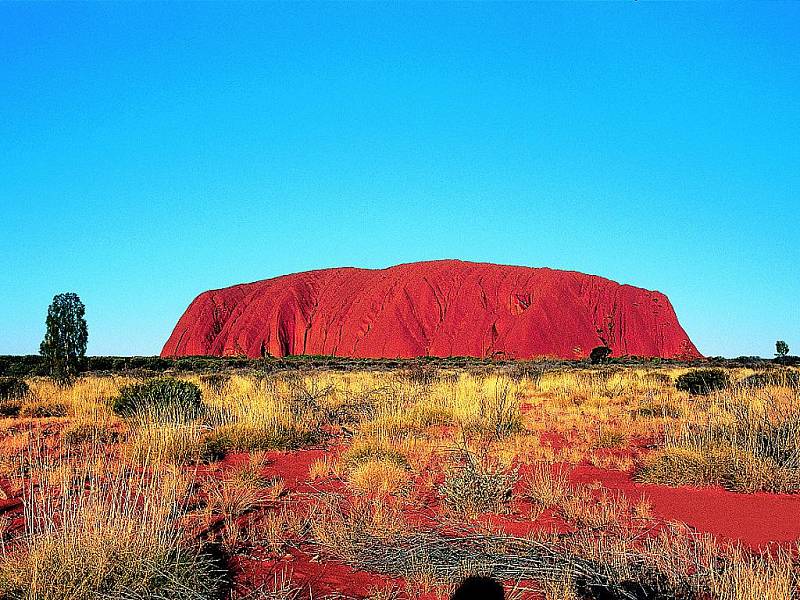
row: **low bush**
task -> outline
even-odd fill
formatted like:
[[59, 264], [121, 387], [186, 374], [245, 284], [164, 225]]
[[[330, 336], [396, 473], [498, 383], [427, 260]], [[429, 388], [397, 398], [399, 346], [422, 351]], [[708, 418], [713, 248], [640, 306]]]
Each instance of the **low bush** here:
[[19, 400], [29, 393], [29, 388], [27, 384], [23, 379], [16, 377], [0, 377], [0, 401], [11, 400]]
[[445, 505], [452, 511], [460, 514], [473, 515], [484, 512], [500, 512], [511, 499], [513, 487], [516, 477], [516, 472], [507, 472], [498, 465], [485, 463], [469, 453], [463, 463], [452, 468], [447, 472], [443, 483], [439, 488], [439, 492]]
[[627, 431], [619, 427], [603, 427], [599, 434], [597, 442], [595, 446], [598, 448], [620, 448], [626, 446], [630, 440], [630, 436]]
[[124, 386], [117, 397], [112, 402], [112, 408], [115, 413], [125, 416], [129, 416], [145, 412], [171, 419], [193, 418], [201, 414], [203, 408], [201, 391], [195, 384], [173, 378], [157, 378], [140, 383]]
[[645, 456], [641, 465], [634, 475], [635, 480], [642, 482], [675, 486], [688, 485], [708, 485], [714, 482], [714, 478], [711, 473], [709, 462], [706, 456], [696, 449], [691, 448], [670, 446], [662, 449], [656, 450]]
[[88, 442], [111, 443], [117, 441], [118, 437], [117, 433], [106, 423], [88, 422], [76, 422], [65, 428], [62, 432], [62, 438], [66, 444], [79, 444]]
[[601, 363], [606, 362], [612, 353], [611, 347], [603, 346], [599, 346], [594, 348], [593, 348], [590, 354], [589, 359], [592, 364], [597, 364]]
[[669, 447], [656, 451], [646, 456], [639, 470], [635, 473], [634, 478], [639, 481], [673, 486], [690, 485], [719, 485], [731, 491], [746, 493], [762, 491], [778, 493], [786, 493], [800, 490], [800, 471], [782, 466], [769, 458], [758, 456], [736, 447], [721, 444], [716, 446], [697, 449], [682, 447]]
[[461, 424], [465, 431], [493, 437], [498, 440], [520, 432], [524, 429], [520, 404], [517, 397], [516, 386], [512, 386], [509, 380], [500, 379], [493, 389], [479, 392], [477, 404], [477, 414], [473, 415], [471, 419], [465, 419]]
[[785, 366], [800, 366], [800, 356], [789, 355], [791, 356], [780, 356], [773, 359], [773, 363]]
[[19, 415], [22, 405], [22, 400], [0, 400], [0, 416], [5, 417], [14, 417]]
[[516, 383], [520, 383], [526, 380], [530, 382], [534, 385], [537, 385], [545, 370], [545, 367], [538, 363], [524, 362], [520, 362], [509, 367], [506, 372], [510, 379]]
[[646, 400], [635, 409], [635, 414], [642, 417], [651, 417], [678, 418], [683, 415], [683, 410], [681, 406], [663, 398], [659, 398], [660, 402], [656, 402], [654, 398]]
[[570, 489], [559, 505], [560, 512], [567, 522], [575, 524], [580, 528], [597, 530], [610, 528], [614, 529], [625, 528], [629, 525], [632, 514], [632, 508], [626, 497], [621, 492], [612, 492], [604, 488], [595, 491], [589, 486], [578, 486]]
[[357, 464], [348, 475], [348, 484], [355, 490], [362, 493], [383, 495], [400, 493], [406, 488], [410, 481], [408, 468], [399, 464], [393, 460], [382, 458], [371, 458]]
[[739, 385], [749, 388], [763, 388], [771, 386], [777, 386], [793, 388], [800, 388], [800, 372], [792, 370], [777, 370], [775, 371], [766, 371], [755, 373], [744, 378], [738, 382]]
[[135, 356], [124, 359], [125, 368], [132, 370], [140, 369], [154, 371], [163, 371], [174, 365], [172, 360], [155, 356]]
[[694, 395], [704, 395], [728, 387], [729, 383], [729, 378], [727, 373], [722, 369], [698, 369], [687, 372], [677, 378], [675, 382], [675, 386], [678, 390], [687, 392]]
[[[184, 515], [183, 492], [186, 488], [178, 475], [166, 474], [150, 479], [135, 473], [107, 473], [102, 465], [97, 471], [80, 469], [64, 479], [55, 495], [45, 490], [28, 499], [32, 518], [25, 522], [26, 530], [18, 545], [0, 561], [0, 597], [9, 600], [110, 600], [114, 599], [165, 600], [211, 600], [222, 596], [222, 574], [216, 561], [204, 553], [197, 543], [185, 542], [180, 527], [180, 518]], [[147, 498], [146, 502], [131, 502], [131, 498]], [[68, 484], [80, 480], [80, 485], [74, 488]], [[79, 472], [81, 479], [72, 479]]]
[[53, 400], [35, 400], [30, 402], [23, 402], [19, 408], [18, 414], [22, 417], [40, 418], [53, 417], [65, 417], [68, 413], [68, 409], [67, 405], [61, 402]]
[[266, 450], [292, 450], [316, 443], [320, 438], [320, 433], [309, 429], [286, 426], [278, 422], [265, 422], [235, 422], [222, 425], [205, 435], [203, 439], [208, 457], [212, 459], [222, 458], [230, 452], [250, 452]]
[[660, 387], [671, 386], [673, 385], [672, 377], [666, 373], [656, 371], [654, 372], [649, 372], [644, 375], [643, 380], [647, 383], [656, 385]]
[[417, 364], [402, 372], [402, 378], [413, 384], [424, 386], [434, 384], [439, 378], [439, 374], [435, 367], [421, 364]]
[[87, 357], [86, 362], [87, 370], [92, 371], [113, 371], [115, 358], [113, 357], [101, 356], [93, 356]]
[[[195, 550], [157, 541], [144, 545], [127, 531], [122, 532], [125, 537], [118, 537], [120, 532], [116, 526], [106, 531], [90, 532], [91, 539], [66, 539], [62, 533], [36, 538], [25, 553], [15, 556], [2, 567], [0, 586], [3, 597], [9, 600], [29, 600], [69, 598], [73, 600], [110, 600], [114, 598], [132, 598], [152, 600], [210, 600], [219, 596], [220, 578], [211, 559]], [[75, 544], [83, 543], [77, 554]]]
[[211, 374], [201, 375], [199, 378], [201, 383], [208, 387], [214, 394], [221, 394], [230, 380], [230, 375], [222, 373], [215, 373]]
[[365, 439], [363, 440], [358, 440], [346, 451], [342, 455], [341, 459], [346, 468], [351, 469], [367, 461], [378, 460], [392, 462], [401, 468], [408, 469], [409, 465], [407, 457], [401, 452], [393, 448], [387, 444], [379, 443], [374, 440]]

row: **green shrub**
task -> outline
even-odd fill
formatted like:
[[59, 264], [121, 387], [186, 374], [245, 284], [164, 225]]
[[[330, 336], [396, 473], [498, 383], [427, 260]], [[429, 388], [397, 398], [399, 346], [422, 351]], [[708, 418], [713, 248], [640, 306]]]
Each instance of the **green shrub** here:
[[65, 417], [68, 413], [68, 409], [67, 405], [61, 402], [52, 400], [48, 401], [36, 400], [35, 401], [22, 403], [17, 414], [22, 417], [40, 418], [53, 417]]
[[612, 353], [611, 347], [603, 346], [599, 346], [594, 348], [593, 348], [590, 354], [589, 359], [592, 364], [597, 364], [601, 363], [606, 362]]
[[0, 358], [0, 375], [7, 376], [23, 377], [37, 375], [47, 375], [47, 366], [42, 357], [38, 355], [26, 355], [20, 356], [2, 355]]
[[201, 390], [192, 383], [173, 378], [166, 377], [149, 380], [141, 383], [124, 386], [117, 397], [112, 402], [112, 408], [115, 413], [125, 416], [146, 413], [154, 415], [171, 416], [177, 418], [192, 418], [198, 416], [203, 410]]
[[690, 371], [678, 377], [675, 382], [675, 387], [679, 390], [688, 392], [694, 395], [701, 395], [708, 394], [714, 391], [726, 388], [729, 384], [729, 378], [725, 370], [713, 368], [715, 369], [698, 369]]
[[264, 421], [244, 422], [240, 421], [223, 424], [204, 434], [202, 442], [206, 456], [211, 460], [221, 458], [231, 452], [250, 452], [272, 450], [292, 450], [317, 443], [323, 434], [317, 429], [312, 427], [286, 425], [276, 421]]
[[750, 388], [762, 388], [770, 386], [781, 386], [793, 388], [800, 388], [800, 372], [791, 370], [782, 370], [778, 371], [766, 371], [753, 374], [746, 377], [737, 383], [742, 386]]
[[11, 400], [18, 400], [24, 397], [29, 392], [29, 388], [27, 384], [23, 379], [15, 377], [0, 377], [0, 401]]
[[87, 370], [92, 371], [109, 371], [113, 370], [115, 360], [113, 357], [99, 356], [92, 356], [87, 358]]
[[199, 378], [201, 383], [207, 386], [210, 390], [216, 394], [221, 394], [230, 379], [230, 375], [222, 373], [201, 375]]
[[725, 444], [718, 444], [699, 448], [669, 446], [646, 455], [640, 467], [633, 476], [636, 481], [674, 486], [691, 485], [719, 485], [731, 491], [746, 493], [762, 491], [778, 493], [796, 492], [800, 486], [800, 474], [797, 470], [778, 465], [774, 460]]

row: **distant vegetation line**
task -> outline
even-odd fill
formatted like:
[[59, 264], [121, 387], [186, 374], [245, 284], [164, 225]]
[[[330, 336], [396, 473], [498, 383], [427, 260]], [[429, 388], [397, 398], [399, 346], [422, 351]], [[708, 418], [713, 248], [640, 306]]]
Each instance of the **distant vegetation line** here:
[[[370, 369], [378, 370], [408, 369], [420, 365], [441, 368], [524, 366], [544, 370], [558, 368], [585, 366], [588, 360], [566, 360], [546, 358], [530, 360], [495, 359], [467, 357], [373, 358], [361, 358], [308, 355], [296, 355], [280, 358], [271, 357], [254, 359], [245, 357], [189, 356], [170, 358], [155, 356], [91, 356], [83, 358], [80, 367], [82, 372], [130, 373], [140, 371], [163, 372], [167, 371], [194, 372], [245, 370], [272, 372], [287, 370], [324, 369], [345, 371]], [[800, 365], [800, 356], [784, 356], [772, 359], [750, 356], [733, 358], [713, 357], [688, 362], [672, 359], [627, 356], [606, 358], [602, 363], [608, 365], [646, 366], [665, 365], [697, 365], [701, 363], [724, 367], [739, 367], [766, 368], [774, 364]], [[0, 376], [44, 376], [49, 374], [45, 358], [39, 355], [0, 355]]]

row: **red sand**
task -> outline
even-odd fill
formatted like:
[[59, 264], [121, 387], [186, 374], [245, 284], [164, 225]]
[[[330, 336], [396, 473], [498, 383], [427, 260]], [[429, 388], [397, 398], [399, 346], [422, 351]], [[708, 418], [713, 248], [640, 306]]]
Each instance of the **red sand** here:
[[[571, 469], [571, 481], [575, 484], [600, 482], [605, 488], [621, 492], [633, 502], [644, 496], [652, 502], [655, 518], [683, 522], [699, 531], [713, 533], [722, 541], [739, 541], [755, 549], [767, 547], [770, 542], [785, 543], [800, 540], [800, 495], [772, 494], [737, 494], [717, 488], [669, 487], [634, 483], [627, 472], [604, 470], [584, 464]], [[270, 588], [285, 575], [314, 597], [338, 592], [353, 597], [367, 597], [372, 589], [404, 585], [401, 580], [376, 573], [360, 571], [330, 557], [310, 554], [312, 548], [294, 548], [284, 557], [267, 556], [254, 547], [253, 552], [233, 556], [230, 563], [237, 587], [242, 590]], [[264, 476], [281, 477], [291, 494], [290, 503], [300, 506], [311, 501], [314, 492], [347, 493], [346, 486], [335, 477], [313, 481], [309, 480], [309, 468], [314, 461], [333, 452], [330, 448], [287, 452], [273, 451], [266, 453]], [[507, 515], [482, 515], [481, 520], [513, 535], [524, 536], [539, 528], [559, 528], [564, 524], [545, 513], [534, 520], [530, 517], [530, 505], [522, 499], [516, 499]], [[10, 520], [10, 531], [19, 531], [22, 526], [21, 501], [16, 490], [12, 498], [0, 501], [0, 516]], [[202, 477], [223, 477], [224, 472], [249, 458], [247, 454], [234, 454], [197, 472]], [[424, 526], [425, 516], [421, 514], [406, 514], [409, 521]], [[425, 509], [433, 514], [441, 509], [435, 500]], [[269, 512], [275, 508], [263, 507], [257, 511]], [[0, 482], [7, 489], [8, 480]]]
[[[655, 518], [667, 521], [681, 521], [698, 531], [714, 533], [721, 541], [740, 541], [753, 549], [766, 548], [770, 542], [792, 542], [800, 538], [800, 496], [777, 494], [737, 494], [717, 488], [675, 488], [634, 483], [627, 472], [603, 470], [585, 464], [571, 469], [571, 480], [574, 484], [599, 482], [607, 489], [621, 492], [633, 502], [644, 496], [652, 502]], [[307, 549], [294, 549], [284, 557], [236, 557], [231, 563], [237, 584], [244, 589], [268, 588], [284, 573], [313, 596], [342, 592], [349, 597], [367, 597], [372, 589], [404, 585], [401, 580], [376, 573], [357, 570], [329, 556], [316, 556], [309, 554]], [[346, 487], [335, 478], [308, 481], [308, 470], [312, 462], [331, 451], [315, 449], [292, 452], [269, 452], [264, 475], [281, 477], [295, 496], [293, 502], [308, 501], [307, 492], [347, 493]], [[484, 515], [479, 519], [512, 535], [525, 536], [540, 528], [561, 530], [565, 526], [560, 520], [545, 513], [533, 521], [530, 516], [531, 504], [519, 498], [513, 502], [509, 513], [501, 515]], [[223, 469], [246, 459], [246, 455], [235, 455], [218, 465]], [[424, 527], [425, 515], [414, 513], [405, 514], [409, 521]], [[427, 510], [434, 514], [440, 509], [435, 501]]]
[[422, 356], [455, 356], [529, 358], [544, 356], [580, 359], [605, 341], [616, 355], [694, 358], [701, 356], [682, 328], [668, 299], [663, 294], [617, 283], [597, 276], [567, 271], [446, 260], [405, 264], [381, 270], [338, 268], [299, 273], [202, 293], [190, 304], [162, 350], [162, 356], [211, 355], [281, 356], [307, 354], [364, 357], [408, 358]]
[[[739, 541], [753, 548], [758, 548], [772, 542], [791, 542], [800, 539], [800, 494], [783, 494], [761, 493], [747, 494], [730, 492], [718, 487], [674, 487], [635, 483], [628, 472], [601, 469], [585, 464], [572, 468], [570, 480], [574, 484], [599, 482], [610, 490], [622, 492], [633, 503], [643, 496], [652, 502], [655, 516], [661, 519], [686, 523], [698, 531], [711, 533], [730, 541]], [[311, 463], [326, 454], [322, 449], [268, 453], [269, 464], [264, 471], [265, 475], [281, 477], [291, 491], [305, 493], [316, 491], [343, 492], [345, 487], [336, 479], [317, 483], [308, 481], [308, 474]], [[525, 521], [530, 508], [520, 501], [515, 511], [519, 514], [509, 520], [509, 533], [524, 535], [534, 528], [532, 523]], [[438, 507], [430, 506], [434, 513]], [[233, 463], [237, 457], [230, 457]]]
[[741, 542], [753, 548], [763, 547], [770, 542], [793, 542], [800, 539], [800, 495], [761, 493], [746, 494], [730, 492], [719, 487], [692, 487], [684, 486], [676, 488], [658, 485], [634, 483], [626, 472], [608, 471], [589, 466], [580, 466], [572, 474], [572, 482], [587, 483], [598, 480], [607, 488], [621, 491], [632, 501], [644, 496], [653, 504], [655, 516], [668, 520], [680, 521], [699, 531], [712, 533], [724, 539]]

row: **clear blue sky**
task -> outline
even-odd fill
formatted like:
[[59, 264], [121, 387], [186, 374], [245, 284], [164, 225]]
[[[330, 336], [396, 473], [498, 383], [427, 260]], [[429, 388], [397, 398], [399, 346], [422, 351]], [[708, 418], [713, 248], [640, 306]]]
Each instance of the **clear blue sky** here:
[[43, 334], [46, 309], [55, 292], [76, 291], [87, 305], [91, 354], [153, 354], [159, 352], [181, 312], [199, 291], [301, 270], [334, 266], [382, 267], [415, 260], [451, 258], [578, 270], [668, 293], [683, 325], [702, 352], [712, 355], [772, 354], [778, 337], [800, 352], [800, 3], [630, 4], [323, 4], [1, 4], [0, 14], [0, 353], [36, 353]]

